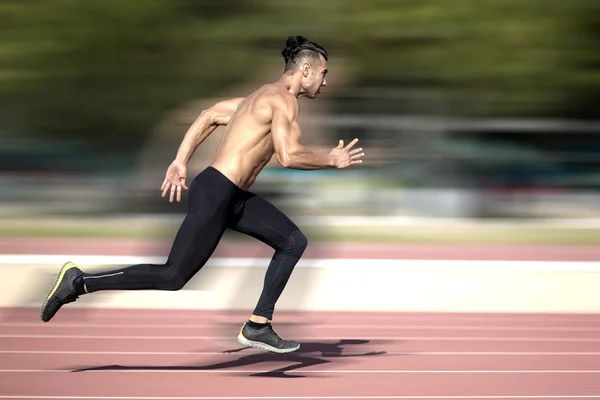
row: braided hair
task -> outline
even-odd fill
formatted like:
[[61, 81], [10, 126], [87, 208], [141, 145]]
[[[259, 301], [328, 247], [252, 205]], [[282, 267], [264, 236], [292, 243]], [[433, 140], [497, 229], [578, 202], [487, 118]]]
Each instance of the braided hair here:
[[284, 48], [281, 53], [285, 61], [285, 71], [293, 70], [299, 65], [299, 61], [308, 59], [311, 64], [319, 60], [319, 56], [323, 56], [325, 60], [328, 60], [328, 53], [323, 47], [313, 42], [309, 41], [304, 36], [290, 36], [287, 40]]

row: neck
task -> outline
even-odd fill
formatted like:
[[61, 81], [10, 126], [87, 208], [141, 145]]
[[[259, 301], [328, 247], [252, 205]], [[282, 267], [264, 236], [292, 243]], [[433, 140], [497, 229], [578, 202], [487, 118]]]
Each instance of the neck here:
[[293, 95], [298, 98], [302, 96], [305, 92], [302, 87], [301, 82], [302, 76], [301, 71], [297, 71], [293, 73], [283, 73], [280, 78], [277, 82], [283, 84], [289, 92]]

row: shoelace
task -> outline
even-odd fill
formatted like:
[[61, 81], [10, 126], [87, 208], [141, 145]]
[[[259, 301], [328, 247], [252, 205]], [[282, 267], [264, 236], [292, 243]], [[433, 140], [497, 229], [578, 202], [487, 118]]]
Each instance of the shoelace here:
[[283, 339], [277, 334], [273, 328], [271, 323], [266, 323], [265, 326], [266, 324], [265, 328], [260, 328], [262, 329], [266, 329], [270, 331], [270, 332], [276, 336], [279, 341], [283, 341]]
[[285, 340], [280, 337], [275, 331], [270, 323], [268, 325], [268, 329], [274, 334], [277, 339], [277, 341], [283, 344], [285, 344], [289, 342]]

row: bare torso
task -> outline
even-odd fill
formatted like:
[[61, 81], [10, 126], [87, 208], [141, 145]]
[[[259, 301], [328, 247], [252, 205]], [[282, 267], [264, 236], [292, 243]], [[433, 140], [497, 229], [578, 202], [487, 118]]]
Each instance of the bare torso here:
[[270, 162], [274, 154], [274, 144], [271, 136], [272, 106], [273, 102], [280, 98], [278, 95], [291, 96], [281, 85], [269, 84], [262, 87], [244, 99], [239, 105], [226, 127], [226, 131], [221, 142], [211, 165], [225, 175], [235, 184], [244, 190], [248, 190], [264, 167]]

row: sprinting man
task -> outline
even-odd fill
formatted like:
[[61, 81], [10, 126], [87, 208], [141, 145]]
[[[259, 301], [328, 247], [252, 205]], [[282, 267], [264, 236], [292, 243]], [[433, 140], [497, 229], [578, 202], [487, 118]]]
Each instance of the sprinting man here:
[[[180, 290], [202, 268], [213, 253], [227, 228], [249, 235], [271, 246], [275, 251], [266, 272], [263, 289], [257, 304], [248, 321], [244, 322], [238, 336], [238, 343], [278, 353], [286, 353], [298, 350], [300, 346], [298, 342], [284, 340], [276, 334], [271, 325], [275, 306], [307, 244], [307, 238], [291, 220], [267, 200], [249, 191], [257, 176], [274, 155], [282, 167], [301, 170], [340, 169], [361, 163], [364, 155], [361, 148], [351, 149], [359, 140], [355, 139], [345, 146], [343, 140], [327, 154], [316, 154], [300, 144], [301, 131], [298, 122], [300, 97], [315, 99], [326, 84], [328, 54], [325, 49], [301, 36], [289, 37], [282, 52], [285, 62], [284, 72], [276, 82], [264, 85], [247, 97], [219, 102], [202, 112], [186, 133], [174, 160], [168, 168], [161, 189], [163, 198], [169, 193], [169, 202], [180, 201], [182, 189], [189, 189], [189, 209], [175, 238], [166, 263], [161, 265], [141, 264], [96, 274], [88, 274], [71, 262], [67, 262], [61, 269], [53, 286], [41, 309], [41, 319], [47, 323], [63, 305], [75, 301], [80, 295], [105, 290]], [[196, 176], [188, 187], [186, 166], [196, 148], [220, 125], [228, 126], [212, 164]]]

